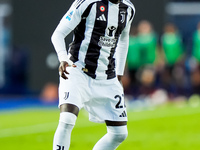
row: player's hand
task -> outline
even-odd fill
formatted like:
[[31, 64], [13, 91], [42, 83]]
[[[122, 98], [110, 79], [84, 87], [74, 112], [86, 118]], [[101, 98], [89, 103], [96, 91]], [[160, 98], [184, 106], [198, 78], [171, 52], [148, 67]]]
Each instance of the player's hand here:
[[[59, 71], [59, 75], [64, 79], [68, 79], [67, 74], [69, 74], [69, 72], [67, 72], [66, 68], [70, 66], [69, 65], [66, 61], [62, 61], [61, 63], [60, 61]], [[72, 67], [76, 67], [77, 66], [73, 64]]]
[[122, 76], [121, 75], [117, 75], [118, 80], [123, 87], [122, 80]]
[[117, 77], [120, 83], [121, 83], [122, 76], [121, 75], [117, 75]]

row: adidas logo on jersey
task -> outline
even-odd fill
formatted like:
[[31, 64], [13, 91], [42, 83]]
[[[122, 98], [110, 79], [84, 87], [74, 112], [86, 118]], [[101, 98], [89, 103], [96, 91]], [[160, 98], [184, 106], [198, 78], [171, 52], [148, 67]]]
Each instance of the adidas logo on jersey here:
[[97, 18], [97, 20], [102, 21], [106, 21], [105, 15], [103, 14]]
[[127, 117], [127, 115], [125, 111], [123, 111], [121, 115], [118, 116], [120, 117]]

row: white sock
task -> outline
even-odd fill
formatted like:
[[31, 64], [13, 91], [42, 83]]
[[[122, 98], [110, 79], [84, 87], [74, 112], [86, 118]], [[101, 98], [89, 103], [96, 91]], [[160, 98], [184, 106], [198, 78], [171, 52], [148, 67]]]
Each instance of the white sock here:
[[107, 134], [102, 137], [96, 144], [93, 149], [94, 150], [115, 150], [126, 138], [128, 134], [127, 130], [127, 126], [116, 126], [118, 127], [111, 126], [107, 126]]
[[74, 114], [66, 112], [64, 112], [60, 114], [60, 120], [56, 131], [54, 136], [53, 145], [53, 150], [68, 150], [70, 146], [71, 134], [73, 128], [77, 117]]
[[71, 132], [74, 126], [75, 125], [66, 124], [62, 122], [59, 122], [59, 124], [55, 133], [54, 137], [53, 146], [53, 150], [68, 150], [70, 145], [71, 136]]

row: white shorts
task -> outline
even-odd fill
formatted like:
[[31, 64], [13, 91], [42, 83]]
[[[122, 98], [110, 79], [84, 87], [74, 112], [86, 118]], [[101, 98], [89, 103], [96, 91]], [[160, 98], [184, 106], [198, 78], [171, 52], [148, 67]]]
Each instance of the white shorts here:
[[114, 121], [127, 121], [127, 114], [125, 105], [124, 101], [124, 97], [123, 88], [117, 78], [115, 78], [107, 80], [97, 80], [90, 77], [83, 72], [80, 68], [76, 67], [67, 67], [67, 71], [69, 72], [68, 78], [69, 79], [65, 80], [61, 77], [60, 76], [59, 95], [59, 106], [67, 103], [76, 105], [79, 109], [79, 110], [84, 107], [88, 112], [89, 114], [89, 120], [95, 122], [105, 122], [105, 120]]

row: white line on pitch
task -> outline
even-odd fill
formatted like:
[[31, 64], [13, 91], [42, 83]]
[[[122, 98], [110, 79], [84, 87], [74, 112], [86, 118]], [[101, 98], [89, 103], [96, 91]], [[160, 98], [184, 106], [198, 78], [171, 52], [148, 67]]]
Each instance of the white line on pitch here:
[[50, 123], [40, 124], [34, 125], [21, 127], [9, 128], [0, 130], [0, 138], [9, 137], [24, 135], [32, 134], [37, 133], [39, 133], [51, 131], [54, 129], [55, 131], [55, 126], [59, 123], [55, 122]]
[[[0, 138], [11, 137], [19, 136], [24, 135], [32, 134], [41, 133], [52, 131], [55, 131], [57, 127], [58, 123], [59, 122], [53, 122], [49, 123], [39, 124], [28, 126], [20, 127], [8, 128], [4, 129], [0, 129]], [[100, 124], [95, 123], [97, 124], [89, 124], [91, 125], [85, 124], [80, 125], [82, 126], [77, 126], [77, 128], [82, 128], [90, 126], [95, 126]]]

